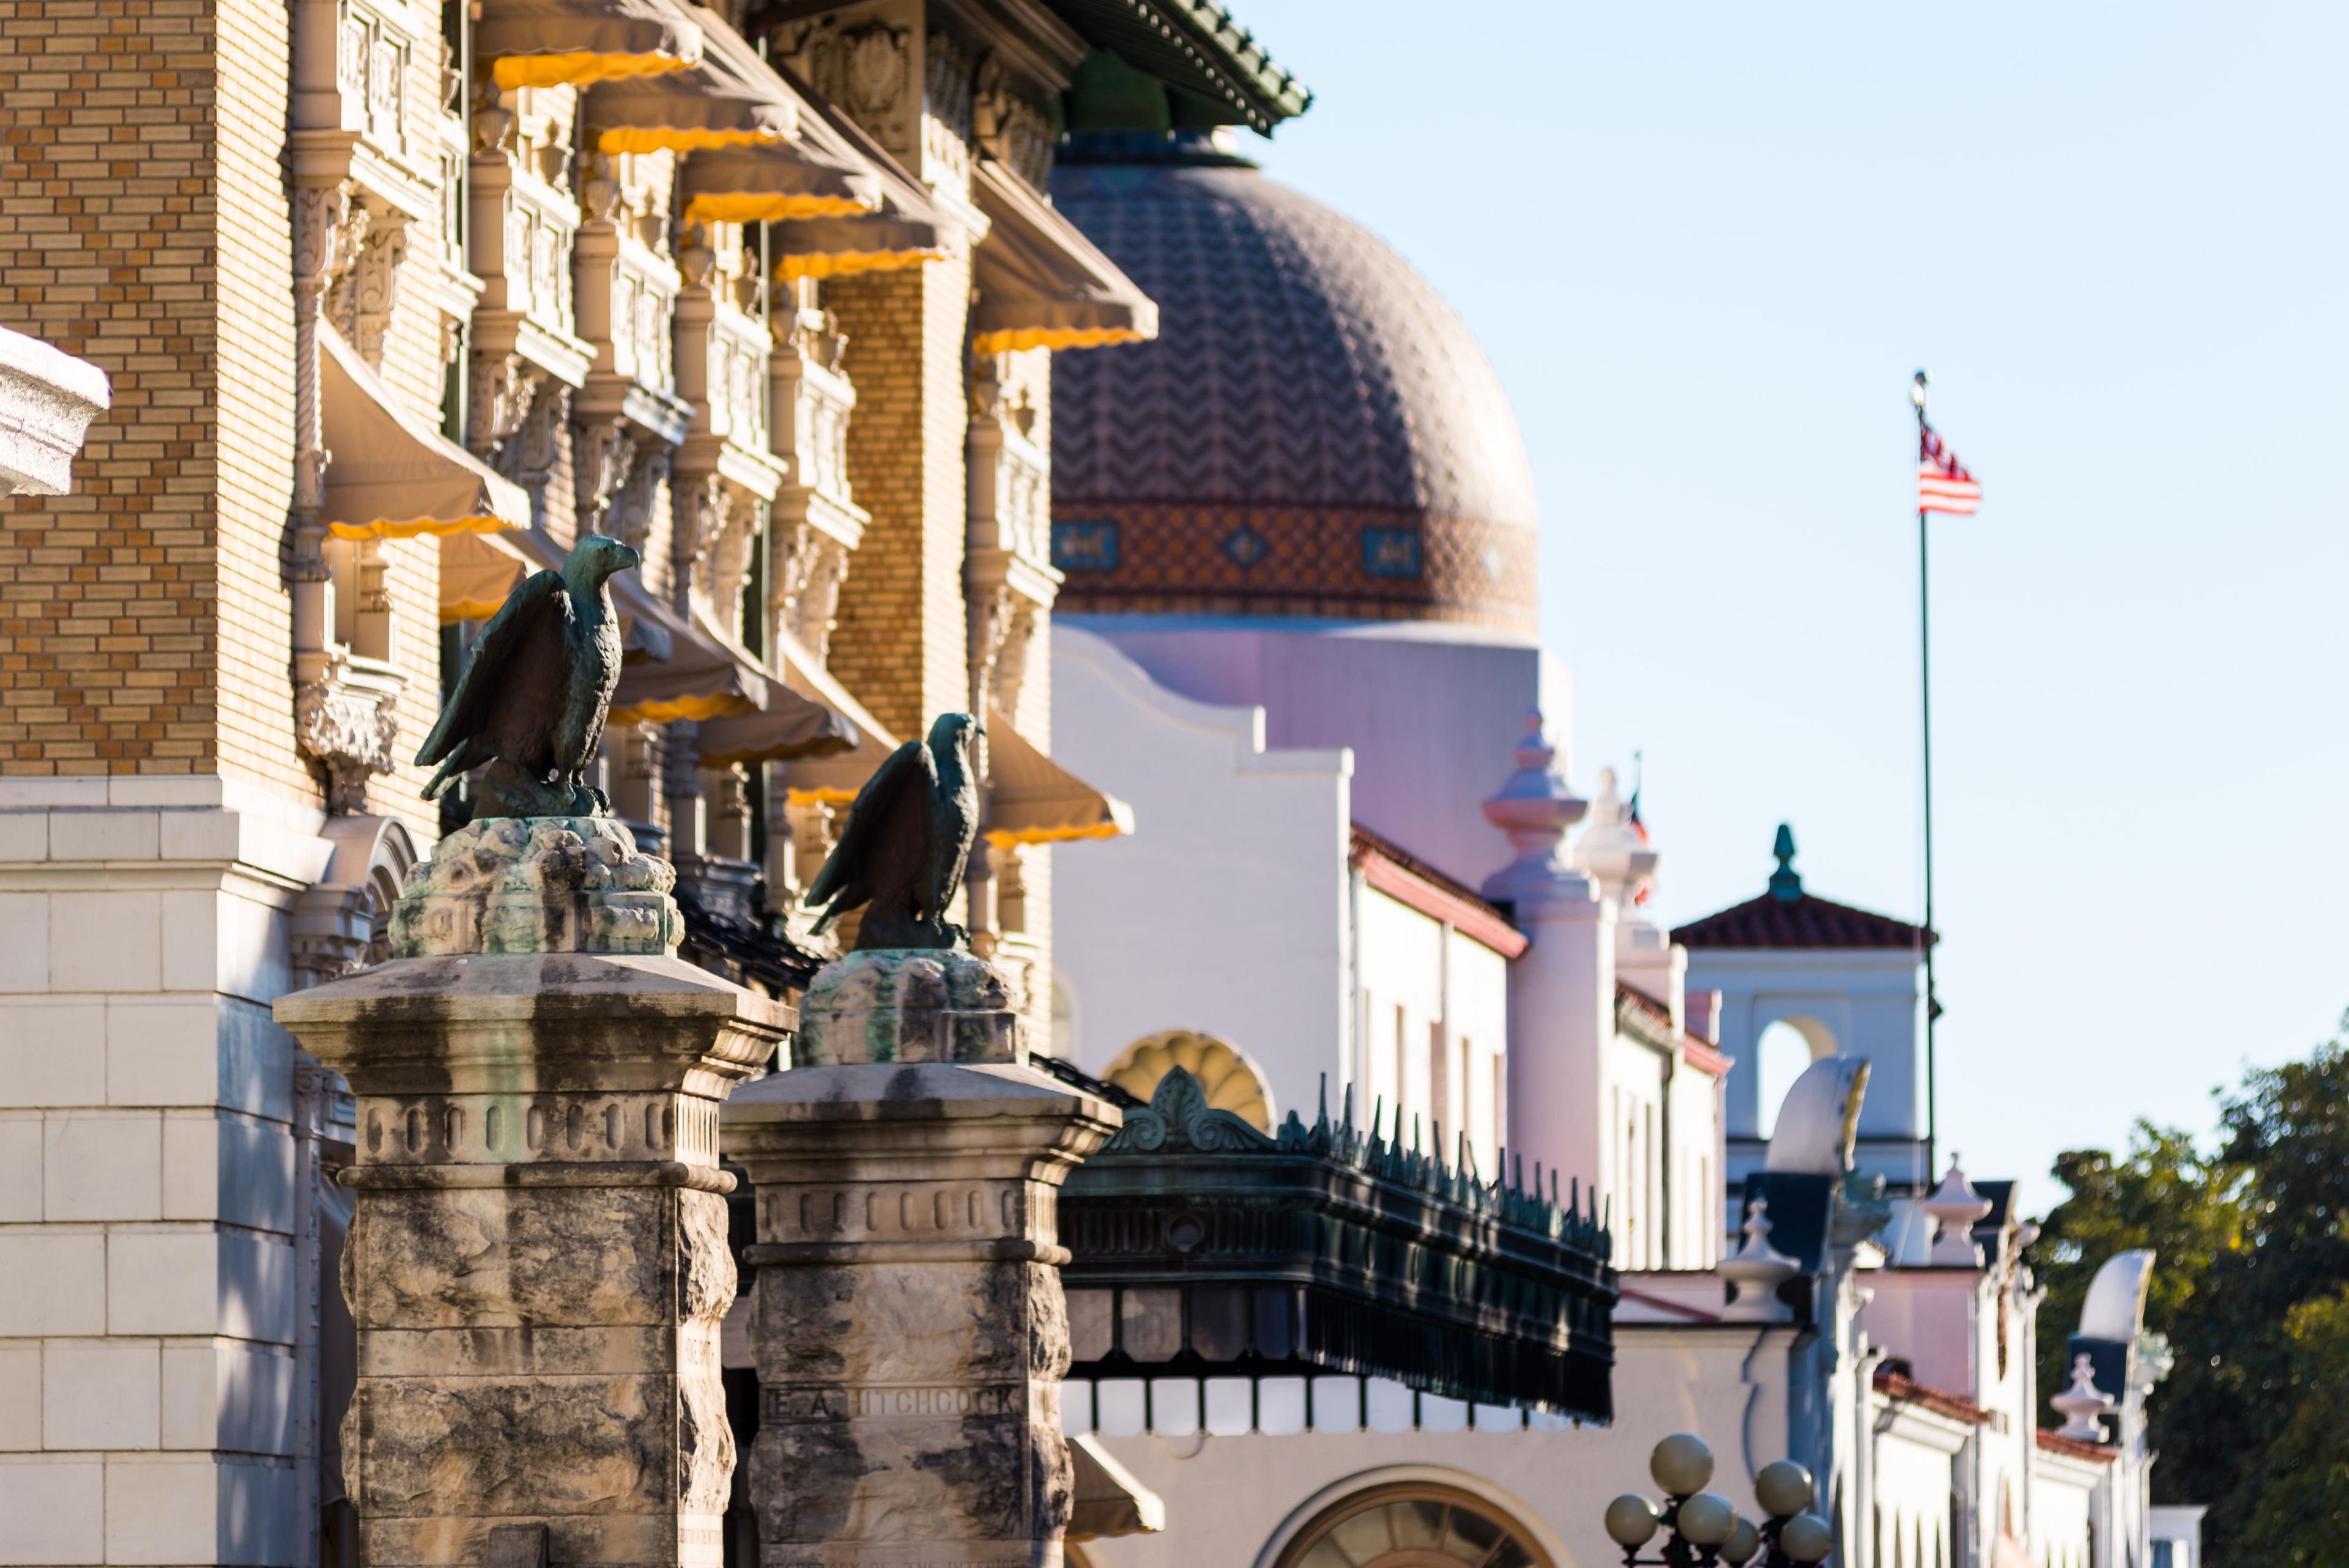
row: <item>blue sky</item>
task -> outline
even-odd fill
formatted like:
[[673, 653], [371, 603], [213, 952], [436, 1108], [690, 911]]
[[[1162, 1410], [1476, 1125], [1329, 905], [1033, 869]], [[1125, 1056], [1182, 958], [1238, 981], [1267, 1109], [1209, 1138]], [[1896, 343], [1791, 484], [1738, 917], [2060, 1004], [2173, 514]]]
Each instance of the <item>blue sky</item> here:
[[1943, 1138], [1979, 1176], [2025, 1176], [2033, 1206], [2061, 1194], [2044, 1172], [2061, 1148], [2117, 1145], [2137, 1115], [2208, 1129], [2212, 1088], [2323, 1039], [2349, 1002], [2349, 745], [2342, 720], [2349, 293], [2349, 98], [2337, 90], [2349, 6], [1986, 4], [1973, 6], [1486, 4], [1438, 12], [1396, 0], [1239, 0], [1240, 17], [1319, 96], [1262, 154], [1269, 171], [1363, 221], [1414, 262], [1476, 331], [1515, 402], [1542, 493], [1545, 637], [1575, 668], [1575, 781], [1643, 749], [1664, 919], [1679, 922], [1759, 892], [1775, 823], [1793, 821], [1814, 892], [1912, 917], [1920, 905], [1911, 370], [1930, 367], [1936, 423], [1988, 490], [1980, 517], [1934, 521], [1935, 721]]

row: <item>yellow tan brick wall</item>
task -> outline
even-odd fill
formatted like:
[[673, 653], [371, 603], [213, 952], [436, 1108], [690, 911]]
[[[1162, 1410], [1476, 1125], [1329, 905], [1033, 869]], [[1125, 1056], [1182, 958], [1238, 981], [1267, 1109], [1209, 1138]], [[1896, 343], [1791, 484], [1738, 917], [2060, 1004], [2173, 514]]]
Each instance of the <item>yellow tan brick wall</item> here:
[[916, 735], [938, 712], [961, 709], [968, 704], [968, 634], [962, 568], [968, 516], [964, 449], [968, 418], [964, 345], [970, 283], [969, 261], [960, 257], [916, 268], [828, 281], [822, 294], [848, 340], [843, 367], [857, 388], [857, 407], [847, 435], [847, 466], [854, 494], [872, 516], [845, 581], [828, 666], [886, 727], [902, 736]]
[[[113, 382], [113, 408], [93, 426], [69, 497], [16, 500], [0, 517], [0, 774], [211, 772], [219, 761], [221, 724], [215, 696], [220, 657], [212, 614], [221, 588], [215, 500], [224, 462], [217, 444], [220, 388], [229, 372], [252, 375], [236, 408], [244, 422], [291, 429], [289, 375], [272, 375], [265, 350], [221, 343], [222, 289], [248, 297], [250, 278], [224, 284], [229, 253], [249, 275], [253, 246], [276, 245], [264, 272], [285, 294], [284, 201], [273, 194], [284, 117], [285, 9], [274, 5], [216, 7], [206, 0], [7, 0], [0, 5], [0, 317], [106, 369]], [[276, 483], [275, 522], [282, 527], [290, 453], [267, 475], [239, 453], [238, 482], [254, 504]], [[215, 170], [219, 144], [252, 136], [252, 153]], [[220, 57], [241, 50], [248, 67], [223, 84]]]

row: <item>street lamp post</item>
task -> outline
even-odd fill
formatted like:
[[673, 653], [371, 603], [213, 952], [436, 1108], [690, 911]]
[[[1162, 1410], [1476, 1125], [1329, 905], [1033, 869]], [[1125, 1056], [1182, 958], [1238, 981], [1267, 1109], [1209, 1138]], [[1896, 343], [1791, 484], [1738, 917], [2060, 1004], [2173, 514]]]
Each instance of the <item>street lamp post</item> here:
[[[1816, 1493], [1812, 1476], [1803, 1466], [1784, 1460], [1764, 1466], [1755, 1479], [1755, 1500], [1769, 1516], [1759, 1525], [1740, 1516], [1727, 1498], [1703, 1490], [1713, 1476], [1713, 1460], [1708, 1446], [1699, 1438], [1684, 1432], [1663, 1439], [1651, 1455], [1651, 1474], [1665, 1494], [1661, 1505], [1639, 1493], [1624, 1493], [1608, 1505], [1603, 1522], [1609, 1537], [1624, 1549], [1624, 1568], [1744, 1568], [1758, 1557], [1761, 1568], [1796, 1568], [1823, 1562], [1833, 1550], [1833, 1532], [1826, 1521], [1808, 1511]], [[1659, 1556], [1643, 1557], [1638, 1554], [1661, 1531], [1668, 1532]]]

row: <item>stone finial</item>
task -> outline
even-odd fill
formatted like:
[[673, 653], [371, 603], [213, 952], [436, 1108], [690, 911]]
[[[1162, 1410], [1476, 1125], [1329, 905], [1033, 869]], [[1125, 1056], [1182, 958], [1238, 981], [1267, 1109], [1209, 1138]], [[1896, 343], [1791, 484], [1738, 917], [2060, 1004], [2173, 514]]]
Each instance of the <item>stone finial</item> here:
[[1572, 852], [1571, 863], [1599, 884], [1602, 897], [1622, 908], [1631, 903], [1643, 882], [1652, 875], [1661, 857], [1633, 823], [1628, 803], [1619, 796], [1617, 771], [1611, 768], [1601, 769], [1598, 795], [1588, 807], [1588, 822]]
[[1930, 1258], [1932, 1265], [1977, 1268], [1982, 1265], [1982, 1253], [1971, 1236], [1972, 1226], [1991, 1214], [1994, 1205], [1975, 1190], [1961, 1166], [1960, 1156], [1953, 1151], [1949, 1169], [1937, 1188], [1918, 1206], [1939, 1224], [1939, 1233]]
[[1790, 824], [1781, 822], [1777, 829], [1774, 842], [1773, 853], [1777, 861], [1777, 868], [1768, 879], [1768, 892], [1772, 898], [1781, 903], [1795, 903], [1803, 896], [1802, 879], [1792, 866], [1797, 850]]
[[392, 913], [391, 931], [395, 957], [569, 953], [661, 954], [682, 941], [682, 917], [669, 894], [676, 876], [669, 863], [640, 853], [626, 825], [608, 817], [485, 818], [440, 839], [429, 862], [412, 871]]
[[1742, 1321], [1775, 1321], [1788, 1315], [1775, 1295], [1778, 1286], [1801, 1270], [1797, 1261], [1775, 1250], [1768, 1239], [1773, 1225], [1767, 1217], [1768, 1200], [1758, 1196], [1752, 1201], [1742, 1230], [1745, 1240], [1738, 1252], [1716, 1264], [1716, 1272], [1735, 1287], [1736, 1296], [1726, 1315]]
[[2057, 1435], [2086, 1442], [2104, 1443], [2109, 1439], [2102, 1420], [2118, 1408], [2116, 1399], [2095, 1386], [2092, 1357], [2085, 1353], [2075, 1356], [2068, 1388], [2051, 1397], [2050, 1404], [2067, 1418]]
[[1509, 899], [1553, 897], [1561, 884], [1584, 884], [1561, 849], [1565, 834], [1587, 814], [1588, 803], [1574, 794], [1557, 763], [1557, 749], [1547, 739], [1542, 714], [1536, 708], [1526, 715], [1525, 735], [1514, 753], [1516, 767], [1498, 793], [1483, 803], [1485, 818], [1506, 835], [1516, 854], [1512, 863], [1487, 880], [1482, 891], [1489, 897]]

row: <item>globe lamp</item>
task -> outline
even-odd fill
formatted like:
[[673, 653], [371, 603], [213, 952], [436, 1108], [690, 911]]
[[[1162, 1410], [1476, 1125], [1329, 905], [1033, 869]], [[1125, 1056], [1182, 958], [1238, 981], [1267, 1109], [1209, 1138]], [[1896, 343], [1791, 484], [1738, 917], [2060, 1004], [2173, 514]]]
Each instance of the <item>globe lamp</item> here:
[[1803, 1512], [1814, 1501], [1815, 1488], [1811, 1474], [1804, 1466], [1784, 1460], [1764, 1465], [1754, 1480], [1754, 1497], [1762, 1508], [1772, 1517], [1785, 1518]]
[[1650, 1500], [1638, 1494], [1623, 1494], [1609, 1503], [1604, 1515], [1604, 1527], [1612, 1540], [1629, 1550], [1644, 1544], [1655, 1535], [1660, 1524], [1658, 1511]]
[[1824, 1561], [1833, 1550], [1833, 1532], [1826, 1521], [1814, 1514], [1801, 1512], [1786, 1522], [1780, 1531], [1778, 1545], [1785, 1555], [1796, 1563], [1815, 1563]]
[[1735, 1510], [1727, 1499], [1712, 1492], [1699, 1492], [1679, 1503], [1673, 1525], [1682, 1537], [1701, 1547], [1717, 1547], [1731, 1539], [1739, 1522]]
[[1751, 1521], [1740, 1516], [1731, 1535], [1720, 1547], [1720, 1557], [1733, 1568], [1741, 1568], [1755, 1555], [1762, 1544], [1758, 1529]]
[[1658, 1444], [1651, 1454], [1651, 1471], [1657, 1484], [1672, 1496], [1690, 1496], [1702, 1491], [1711, 1479], [1713, 1470], [1713, 1460], [1708, 1446], [1693, 1434], [1681, 1433], [1669, 1436]]

